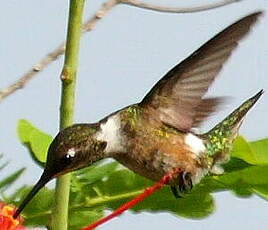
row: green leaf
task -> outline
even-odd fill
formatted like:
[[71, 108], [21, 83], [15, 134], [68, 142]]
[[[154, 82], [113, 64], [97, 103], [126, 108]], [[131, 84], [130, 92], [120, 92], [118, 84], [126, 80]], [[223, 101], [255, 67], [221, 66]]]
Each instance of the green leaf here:
[[116, 170], [119, 164], [118, 163], [114, 161], [115, 162], [107, 163], [106, 163], [102, 165], [98, 165], [98, 167], [89, 167], [81, 170], [76, 173], [76, 176], [80, 179], [78, 180], [84, 181], [87, 185], [92, 184], [97, 181], [102, 179], [104, 177], [108, 176], [108, 175]]
[[13, 173], [2, 180], [0, 182], [0, 190], [3, 191], [5, 190], [17, 180], [25, 170], [25, 168], [22, 168], [18, 170]]
[[240, 136], [238, 137], [237, 137], [233, 145], [233, 149], [231, 155], [233, 157], [235, 157], [241, 159], [250, 164], [257, 164], [257, 161], [253, 152], [251, 148], [249, 143], [241, 136]]
[[164, 210], [172, 213], [178, 216], [197, 219], [206, 217], [213, 213], [215, 209], [214, 201], [212, 197], [209, 193], [203, 193], [198, 190], [194, 191], [182, 198], [178, 199], [174, 198], [170, 191], [168, 187], [165, 188], [151, 196], [133, 208], [133, 210], [138, 211], [162, 212]]
[[26, 185], [22, 186], [16, 189], [11, 195], [5, 196], [3, 200], [7, 203], [11, 203], [17, 205], [17, 200], [18, 202], [21, 198], [24, 193], [25, 195], [25, 191], [28, 187], [29, 186], [24, 186]]
[[253, 165], [249, 164], [243, 160], [238, 158], [232, 157], [230, 160], [230, 161], [223, 165], [221, 166], [224, 168], [224, 172], [226, 173], [235, 171], [240, 170], [251, 166]]
[[6, 167], [9, 163], [10, 162], [6, 162], [0, 166], [0, 171]]
[[241, 187], [245, 185], [248, 186], [264, 184], [268, 184], [268, 166], [252, 166], [247, 168], [233, 172], [227, 173], [223, 175], [218, 177], [219, 181], [229, 186], [232, 186]]
[[68, 221], [69, 225], [68, 229], [71, 230], [76, 230], [85, 227], [91, 223], [99, 219], [104, 216], [104, 214], [103, 210], [101, 210], [95, 209], [97, 210], [89, 211], [84, 211], [74, 210], [69, 212], [69, 217]]
[[255, 185], [252, 189], [252, 191], [262, 198], [268, 200], [268, 184], [263, 184], [265, 185]]
[[44, 162], [46, 161], [46, 157], [48, 149], [49, 146], [52, 141], [52, 136], [49, 135], [41, 131], [34, 126], [29, 122], [26, 120], [19, 120], [17, 128], [18, 135], [20, 139], [20, 140], [28, 149], [31, 154], [32, 157], [39, 165], [44, 166]]
[[[48, 224], [50, 213], [51, 215], [51, 210], [54, 200], [54, 191], [47, 188], [42, 188], [36, 195], [32, 200], [26, 207], [23, 212], [23, 216], [25, 217], [26, 222], [25, 224], [29, 226], [45, 226]], [[33, 187], [24, 187], [17, 195], [18, 202], [16, 202], [17, 206], [21, 202], [32, 188]]]
[[125, 169], [121, 169], [110, 174], [110, 176], [104, 181], [102, 181], [97, 184], [96, 184], [105, 196], [112, 196], [120, 194], [129, 193], [129, 192], [133, 193], [133, 192], [142, 190], [147, 187], [151, 185], [152, 185], [153, 182], [132, 172], [132, 171]]
[[265, 197], [268, 193], [268, 166], [264, 166], [258, 165], [256, 166], [252, 166], [239, 170], [228, 173], [225, 173], [225, 174], [221, 176], [215, 177], [214, 178], [225, 186], [225, 190], [229, 190], [234, 192], [235, 195], [241, 197], [245, 198], [249, 197], [254, 193], [262, 197]]
[[[0, 167], [0, 171], [6, 167], [9, 163], [10, 162], [7, 162], [3, 163]], [[3, 157], [3, 154], [0, 154], [0, 161]]]
[[[169, 188], [169, 186], [165, 186], [165, 188], [161, 189], [131, 209], [136, 212], [146, 211], [155, 212], [170, 212], [176, 215], [191, 218], [203, 218], [211, 214], [214, 210], [214, 202], [212, 196], [208, 193], [204, 192], [200, 189], [195, 189], [192, 193], [187, 195], [183, 198], [179, 199], [175, 199]], [[106, 199], [105, 205], [110, 209], [115, 209], [135, 196], [141, 193], [144, 189], [152, 184], [152, 182], [139, 176], [128, 170], [120, 170], [113, 173], [100, 187], [106, 188], [104, 192], [104, 199]]]
[[261, 140], [250, 142], [250, 146], [253, 151], [258, 164], [264, 165], [262, 164], [268, 164], [268, 139], [263, 139]]

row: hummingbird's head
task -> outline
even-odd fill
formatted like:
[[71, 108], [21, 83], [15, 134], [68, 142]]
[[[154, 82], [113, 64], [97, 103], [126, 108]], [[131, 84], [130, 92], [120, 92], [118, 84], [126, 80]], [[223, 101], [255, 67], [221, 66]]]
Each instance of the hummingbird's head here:
[[48, 151], [47, 159], [45, 168], [42, 175], [39, 180], [27, 196], [23, 201], [15, 213], [13, 218], [16, 218], [24, 208], [39, 190], [49, 181], [54, 178], [67, 173], [90, 165], [99, 160], [103, 159], [105, 156], [104, 152], [107, 143], [104, 141], [100, 141], [96, 139], [95, 135], [99, 128], [99, 124], [75, 124], [59, 132], [50, 145]]
[[56, 177], [65, 173], [88, 166], [101, 159], [104, 157], [104, 150], [106, 146], [106, 142], [97, 140], [95, 137], [96, 132], [100, 129], [98, 124], [76, 124], [59, 132], [51, 144], [48, 151], [47, 160], [45, 170], [49, 172], [52, 177]]

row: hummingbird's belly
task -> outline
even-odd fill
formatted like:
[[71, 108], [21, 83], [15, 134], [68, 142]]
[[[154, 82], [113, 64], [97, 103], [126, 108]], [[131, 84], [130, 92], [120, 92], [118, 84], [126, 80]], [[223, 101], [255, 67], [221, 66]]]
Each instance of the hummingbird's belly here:
[[149, 117], [141, 117], [137, 120], [121, 119], [121, 123], [119, 133], [121, 150], [113, 152], [110, 156], [114, 158], [129, 169], [151, 180], [157, 181], [174, 169], [179, 169], [182, 171], [190, 173], [192, 176], [193, 183], [198, 182], [203, 175], [207, 173], [207, 165], [203, 164], [203, 160], [205, 151], [205, 146], [202, 139], [195, 135], [190, 133], [184, 133], [166, 126], [152, 119]]
[[[154, 181], [159, 181], [162, 177], [176, 168], [189, 173], [192, 175], [192, 179], [194, 184], [198, 183], [200, 180], [208, 171], [202, 164], [199, 158], [185, 147], [181, 145], [173, 145], [162, 143], [160, 147], [154, 148], [150, 148], [146, 150], [142, 148], [136, 146], [132, 146], [127, 153], [123, 153], [117, 154], [113, 157], [126, 167], [138, 174]], [[174, 181], [171, 183], [174, 184]]]
[[137, 162], [137, 160], [130, 157], [122, 156], [121, 154], [114, 158], [116, 159], [116, 160], [126, 167], [138, 174], [149, 179], [154, 181], [158, 181], [161, 177], [165, 175], [165, 172], [163, 168], [161, 167], [154, 167], [150, 161], [143, 160], [145, 161], [139, 160]]

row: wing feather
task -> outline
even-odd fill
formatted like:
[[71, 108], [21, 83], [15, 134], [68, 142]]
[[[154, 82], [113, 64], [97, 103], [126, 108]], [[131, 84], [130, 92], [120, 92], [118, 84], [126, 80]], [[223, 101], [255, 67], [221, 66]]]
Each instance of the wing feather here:
[[232, 52], [237, 46], [239, 41], [246, 35], [257, 20], [261, 12], [257, 12], [245, 17], [228, 27], [206, 43], [193, 53], [186, 59], [172, 69], [160, 80], [157, 83], [145, 97], [140, 104], [141, 106], [148, 107], [155, 110], [154, 115], [162, 122], [184, 131], [189, 130], [194, 126], [199, 124], [208, 117], [210, 113], [214, 112], [220, 100], [214, 98], [210, 99], [205, 99], [203, 98], [208, 89], [217, 76], [223, 65], [230, 56]]

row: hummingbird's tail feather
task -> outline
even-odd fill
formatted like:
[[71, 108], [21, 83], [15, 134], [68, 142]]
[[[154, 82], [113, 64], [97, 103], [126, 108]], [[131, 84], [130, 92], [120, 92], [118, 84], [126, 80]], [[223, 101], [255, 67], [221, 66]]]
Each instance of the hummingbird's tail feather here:
[[229, 115], [220, 123], [215, 127], [212, 129], [216, 129], [221, 127], [219, 126], [225, 126], [232, 130], [232, 129], [236, 129], [232, 131], [234, 132], [238, 131], [239, 128], [244, 118], [247, 113], [257, 101], [265, 91], [261, 90], [259, 92], [252, 97], [247, 100], [241, 105], [236, 109]]
[[207, 153], [210, 156], [214, 159], [214, 164], [220, 164], [224, 162], [229, 159], [229, 154], [231, 150], [233, 142], [238, 133], [238, 131], [242, 123], [244, 118], [247, 113], [253, 106], [265, 91], [261, 90], [256, 94], [247, 100], [230, 114], [224, 120], [218, 124], [216, 126], [206, 133], [200, 136], [206, 141]]

